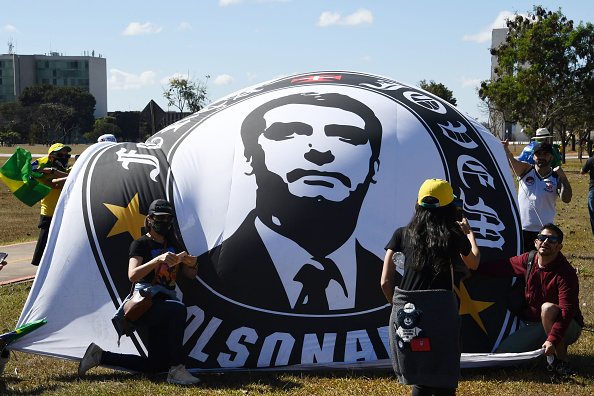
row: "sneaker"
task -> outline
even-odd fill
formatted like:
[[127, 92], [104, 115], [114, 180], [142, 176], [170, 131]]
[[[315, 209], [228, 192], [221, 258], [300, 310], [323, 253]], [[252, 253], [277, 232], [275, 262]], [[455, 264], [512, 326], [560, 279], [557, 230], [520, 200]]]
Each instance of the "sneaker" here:
[[99, 365], [101, 361], [101, 358], [103, 350], [99, 346], [92, 342], [88, 347], [84, 355], [79, 364], [78, 370], [78, 374], [80, 377], [84, 376], [86, 372], [90, 369]]
[[575, 374], [574, 370], [568, 362], [560, 359], [555, 356], [554, 355], [552, 361], [548, 361], [547, 369], [555, 375], [563, 377], [567, 377], [571, 376]]
[[167, 378], [167, 382], [169, 383], [185, 385], [190, 385], [198, 383], [202, 380], [194, 376], [187, 371], [184, 365], [180, 364], [178, 366], [171, 368], [168, 374]]

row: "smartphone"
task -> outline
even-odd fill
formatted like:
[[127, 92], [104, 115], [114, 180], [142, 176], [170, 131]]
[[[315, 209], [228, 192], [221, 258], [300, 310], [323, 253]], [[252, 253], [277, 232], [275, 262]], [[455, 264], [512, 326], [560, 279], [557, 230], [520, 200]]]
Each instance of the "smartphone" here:
[[457, 198], [456, 197], [453, 201], [453, 204], [456, 206], [457, 210], [457, 216], [456, 220], [458, 221], [462, 221], [463, 217], [465, 217], [463, 210], [463, 202], [461, 199]]
[[0, 263], [4, 261], [7, 258], [8, 254], [3, 252], [0, 252]]

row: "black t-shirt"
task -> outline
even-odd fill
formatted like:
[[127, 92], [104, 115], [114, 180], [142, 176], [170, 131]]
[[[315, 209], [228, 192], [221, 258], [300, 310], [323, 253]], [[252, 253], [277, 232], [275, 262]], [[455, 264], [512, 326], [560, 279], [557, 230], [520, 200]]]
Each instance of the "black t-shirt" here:
[[[452, 290], [452, 284], [451, 271], [446, 271], [436, 275], [432, 268], [425, 268], [419, 272], [413, 269], [413, 263], [406, 258], [412, 257], [405, 227], [401, 227], [395, 231], [390, 241], [384, 249], [389, 249], [395, 252], [401, 252], [405, 255], [404, 273], [399, 288], [403, 290], [417, 290], [440, 289]], [[472, 247], [467, 237], [461, 231], [453, 234], [454, 242], [452, 256], [454, 257], [460, 254], [465, 256], [470, 253]]]
[[[155, 241], [151, 239], [146, 235], [143, 236], [133, 241], [130, 246], [129, 253], [129, 258], [136, 256], [142, 257], [142, 263], [145, 263], [164, 253], [164, 244]], [[158, 276], [155, 284], [159, 284], [170, 289], [174, 289], [177, 273], [180, 267], [179, 265], [170, 268], [166, 265], [162, 265], [158, 267]], [[167, 242], [167, 247], [166, 251], [177, 253], [181, 252], [185, 249], [176, 241]], [[155, 275], [155, 271], [151, 271], [137, 282], [146, 283], [152, 283]]]

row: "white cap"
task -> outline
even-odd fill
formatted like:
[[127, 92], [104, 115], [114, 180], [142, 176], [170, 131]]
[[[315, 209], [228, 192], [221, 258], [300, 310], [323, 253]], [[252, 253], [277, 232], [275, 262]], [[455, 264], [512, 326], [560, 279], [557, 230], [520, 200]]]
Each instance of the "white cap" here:
[[112, 134], [104, 134], [97, 139], [97, 142], [112, 142], [117, 143], [117, 141], [114, 135]]

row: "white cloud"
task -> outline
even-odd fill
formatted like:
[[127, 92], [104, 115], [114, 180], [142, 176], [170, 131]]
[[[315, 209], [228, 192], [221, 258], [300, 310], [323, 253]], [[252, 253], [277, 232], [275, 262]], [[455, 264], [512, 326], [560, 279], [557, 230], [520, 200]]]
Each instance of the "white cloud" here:
[[469, 78], [464, 76], [456, 80], [461, 83], [462, 88], [475, 87], [476, 87], [480, 86], [481, 80], [480, 78]]
[[362, 61], [369, 62], [371, 61], [371, 56], [367, 55], [364, 56], [360, 58]]
[[229, 85], [235, 82], [234, 81], [233, 77], [227, 74], [223, 74], [218, 76], [214, 79], [213, 84], [218, 85]]
[[154, 34], [162, 32], [162, 27], [156, 25], [149, 21], [141, 25], [139, 22], [131, 22], [122, 33], [124, 35], [134, 36], [139, 35]]
[[[492, 38], [492, 30], [498, 28], [503, 28], [507, 27], [506, 20], [510, 19], [515, 17], [515, 14], [509, 11], [501, 11], [494, 22], [493, 22], [475, 34], [464, 35], [462, 38], [463, 41], [472, 41], [477, 43], [481, 43], [490, 42]], [[519, 15], [527, 16], [523, 14], [519, 14]]]
[[248, 82], [253, 82], [256, 78], [256, 74], [249, 72], [247, 72]]
[[373, 15], [371, 11], [364, 9], [359, 9], [355, 13], [343, 17], [340, 13], [336, 12], [331, 12], [327, 11], [322, 13], [318, 21], [317, 25], [321, 27], [325, 27], [335, 25], [352, 26], [373, 24]]
[[165, 77], [160, 80], [160, 84], [163, 85], [168, 85], [172, 79], [185, 80], [189, 80], [189, 75], [187, 74], [174, 73], [173, 75]]
[[20, 33], [18, 29], [12, 25], [5, 25], [2, 29], [2, 31], [11, 32]]
[[243, 3], [244, 0], [219, 0], [219, 5], [222, 6], [227, 6], [233, 4], [239, 4]]
[[112, 68], [110, 71], [111, 75], [108, 80], [109, 88], [113, 90], [124, 90], [137, 89], [155, 84], [156, 77], [156, 73], [152, 71], [147, 71], [143, 72], [139, 75], [125, 72]]
[[193, 30], [193, 27], [187, 22], [182, 22], [177, 26], [176, 31]]

